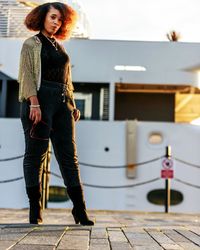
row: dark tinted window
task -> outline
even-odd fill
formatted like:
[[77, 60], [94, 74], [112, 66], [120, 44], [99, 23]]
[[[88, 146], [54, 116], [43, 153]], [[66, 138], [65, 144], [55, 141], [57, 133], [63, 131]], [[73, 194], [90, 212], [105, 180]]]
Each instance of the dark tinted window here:
[[50, 186], [49, 189], [49, 202], [64, 202], [69, 200], [69, 199], [66, 188], [65, 187], [57, 186]]
[[[155, 189], [157, 190], [153, 190], [148, 193], [147, 196], [148, 201], [154, 204], [159, 205], [164, 205], [165, 203], [165, 189]], [[183, 200], [183, 195], [180, 191], [174, 190], [172, 188], [171, 193], [171, 205], [176, 205], [180, 204]]]

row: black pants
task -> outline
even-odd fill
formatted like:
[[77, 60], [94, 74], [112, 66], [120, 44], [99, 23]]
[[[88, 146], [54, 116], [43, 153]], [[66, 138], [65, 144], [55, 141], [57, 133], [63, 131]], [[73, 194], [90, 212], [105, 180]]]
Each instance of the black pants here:
[[40, 89], [37, 94], [42, 114], [42, 121], [33, 128], [33, 123], [29, 118], [30, 109], [29, 106], [30, 104], [28, 100], [21, 103], [21, 119], [25, 136], [25, 152], [23, 165], [26, 187], [38, 186], [41, 182], [42, 170], [42, 163], [45, 158], [48, 149], [49, 139], [51, 140], [56, 158], [66, 187], [70, 187], [79, 186], [81, 183], [77, 155], [75, 139], [75, 123], [73, 115], [73, 107], [71, 98], [63, 94], [63, 85], [55, 82], [42, 81]]

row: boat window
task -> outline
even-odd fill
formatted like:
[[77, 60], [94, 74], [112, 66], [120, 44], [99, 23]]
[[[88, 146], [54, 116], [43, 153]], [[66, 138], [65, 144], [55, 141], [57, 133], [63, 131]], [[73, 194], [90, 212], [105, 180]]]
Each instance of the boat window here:
[[[147, 200], [151, 203], [157, 205], [165, 205], [165, 189], [154, 189], [156, 190], [151, 190], [147, 195]], [[171, 205], [176, 205], [180, 204], [183, 200], [183, 194], [179, 191], [171, 189]]]
[[80, 110], [81, 114], [81, 119], [84, 120], [108, 120], [109, 116], [109, 84], [107, 83], [91, 83], [73, 82], [75, 89], [74, 95], [77, 108]]
[[77, 108], [80, 110], [81, 115], [81, 119], [91, 119], [92, 113], [92, 94], [90, 93], [85, 93], [77, 92], [79, 93], [74, 93], [74, 96]]
[[128, 120], [126, 119], [132, 120], [136, 119], [139, 121], [153, 121], [174, 122], [174, 94], [153, 93], [151, 92], [155, 90], [148, 89], [148, 90], [143, 89], [146, 87], [135, 87], [135, 84], [116, 83], [115, 90], [115, 120]]
[[154, 132], [150, 134], [148, 140], [150, 144], [155, 144], [153, 145], [157, 144], [161, 144], [163, 141], [163, 137], [161, 133], [159, 132]]
[[69, 199], [66, 188], [65, 187], [57, 186], [50, 186], [49, 189], [49, 200], [47, 201], [52, 202], [64, 202], [69, 200]]
[[18, 85], [16, 81], [10, 80], [8, 80], [7, 83], [7, 90], [6, 107], [6, 117], [10, 117], [15, 118], [13, 117], [17, 118], [20, 117], [20, 104], [18, 100], [19, 85]]
[[[2, 80], [0, 80], [0, 102], [1, 104], [2, 92]], [[0, 113], [0, 115], [1, 115], [1, 114]]]

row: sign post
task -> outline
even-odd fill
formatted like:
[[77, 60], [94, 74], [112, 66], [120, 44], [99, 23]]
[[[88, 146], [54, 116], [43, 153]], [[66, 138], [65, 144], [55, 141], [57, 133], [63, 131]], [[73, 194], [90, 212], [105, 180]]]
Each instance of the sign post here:
[[172, 159], [171, 158], [171, 146], [167, 146], [166, 149], [166, 154], [162, 161], [161, 178], [164, 178], [165, 180], [165, 213], [167, 213], [169, 212], [170, 202], [170, 179], [174, 177], [174, 164]]

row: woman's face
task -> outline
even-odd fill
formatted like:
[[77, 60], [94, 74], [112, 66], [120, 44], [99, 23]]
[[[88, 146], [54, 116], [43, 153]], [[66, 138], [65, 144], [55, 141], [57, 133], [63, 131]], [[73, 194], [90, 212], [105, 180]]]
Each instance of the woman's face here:
[[52, 36], [58, 31], [62, 24], [62, 18], [61, 14], [58, 10], [51, 6], [48, 12], [47, 11], [46, 17], [44, 23], [44, 28], [43, 33], [44, 31], [46, 35], [51, 36]]

